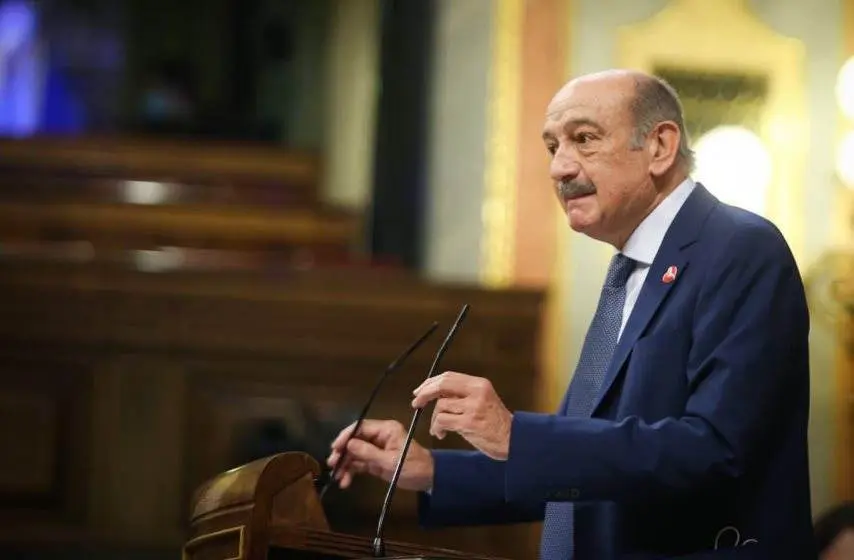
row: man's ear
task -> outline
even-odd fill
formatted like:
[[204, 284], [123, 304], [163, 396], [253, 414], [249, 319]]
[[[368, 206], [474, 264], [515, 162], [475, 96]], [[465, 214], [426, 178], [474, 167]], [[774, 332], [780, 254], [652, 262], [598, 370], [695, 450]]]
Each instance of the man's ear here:
[[648, 138], [648, 147], [650, 158], [650, 172], [652, 176], [660, 177], [669, 171], [673, 165], [678, 155], [681, 136], [678, 125], [671, 121], [664, 121], [657, 125]]

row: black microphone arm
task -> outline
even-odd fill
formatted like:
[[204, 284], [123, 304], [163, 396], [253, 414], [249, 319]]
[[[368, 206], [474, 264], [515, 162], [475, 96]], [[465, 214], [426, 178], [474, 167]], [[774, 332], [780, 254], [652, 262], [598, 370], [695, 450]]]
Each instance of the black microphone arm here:
[[[420, 417], [423, 412], [423, 407], [415, 410], [408, 430], [406, 439], [400, 454], [383, 503], [372, 548], [374, 558], [383, 558], [386, 554], [383, 533], [388, 512], [396, 489], [398, 485], [403, 466], [411, 444]], [[464, 304], [456, 320], [436, 354], [434, 360], [425, 380], [431, 378], [436, 374], [442, 358], [457, 332], [468, 312], [469, 304]]]
[[401, 366], [406, 359], [431, 336], [438, 326], [438, 322], [433, 322], [429, 328], [399, 356], [394, 361], [389, 364], [380, 376], [363, 408], [358, 417], [353, 429], [344, 443], [341, 456], [335, 465], [331, 473], [320, 491], [319, 498], [322, 501], [325, 494], [334, 482], [340, 468], [345, 462], [347, 451], [347, 446], [349, 442], [357, 433], [366, 417], [371, 406], [378, 394], [380, 389], [390, 374]]

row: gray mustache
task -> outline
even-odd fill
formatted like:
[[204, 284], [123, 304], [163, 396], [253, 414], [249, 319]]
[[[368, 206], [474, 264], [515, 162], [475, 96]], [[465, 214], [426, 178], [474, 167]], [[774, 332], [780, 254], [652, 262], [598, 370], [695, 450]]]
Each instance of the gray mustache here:
[[564, 200], [582, 196], [593, 194], [596, 192], [596, 186], [589, 182], [573, 181], [563, 181], [559, 183], [558, 188], [559, 194]]

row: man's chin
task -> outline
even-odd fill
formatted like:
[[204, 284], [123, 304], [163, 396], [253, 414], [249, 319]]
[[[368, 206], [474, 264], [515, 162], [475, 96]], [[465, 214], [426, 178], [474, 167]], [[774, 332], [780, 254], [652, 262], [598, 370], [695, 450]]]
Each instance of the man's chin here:
[[580, 233], [584, 233], [587, 224], [574, 220], [570, 217], [568, 217], [567, 222], [570, 228], [574, 231]]
[[571, 229], [580, 233], [586, 233], [596, 221], [587, 213], [579, 212], [578, 210], [571, 210], [566, 212], [567, 221]]

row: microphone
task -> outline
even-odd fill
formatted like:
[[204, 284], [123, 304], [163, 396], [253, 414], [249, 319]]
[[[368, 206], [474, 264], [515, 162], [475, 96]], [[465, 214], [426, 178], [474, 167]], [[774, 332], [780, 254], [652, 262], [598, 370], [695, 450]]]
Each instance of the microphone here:
[[[386, 556], [385, 545], [383, 535], [385, 523], [392, 500], [399, 481], [400, 475], [420, 417], [423, 412], [423, 407], [415, 410], [408, 430], [407, 436], [397, 462], [393, 476], [389, 484], [378, 521], [376, 533], [372, 544], [373, 558], [380, 558]], [[464, 304], [456, 320], [436, 354], [434, 360], [425, 379], [429, 379], [435, 375], [442, 358], [467, 314], [470, 305]]]
[[361, 425], [366, 418], [368, 412], [380, 389], [389, 375], [400, 367], [407, 358], [431, 336], [438, 326], [438, 322], [433, 322], [429, 328], [399, 356], [395, 360], [389, 364], [380, 376], [358, 417], [353, 429], [344, 443], [342, 454], [322, 488], [318, 497], [322, 501], [325, 494], [334, 482], [341, 465], [345, 463], [348, 443], [360, 429]]

